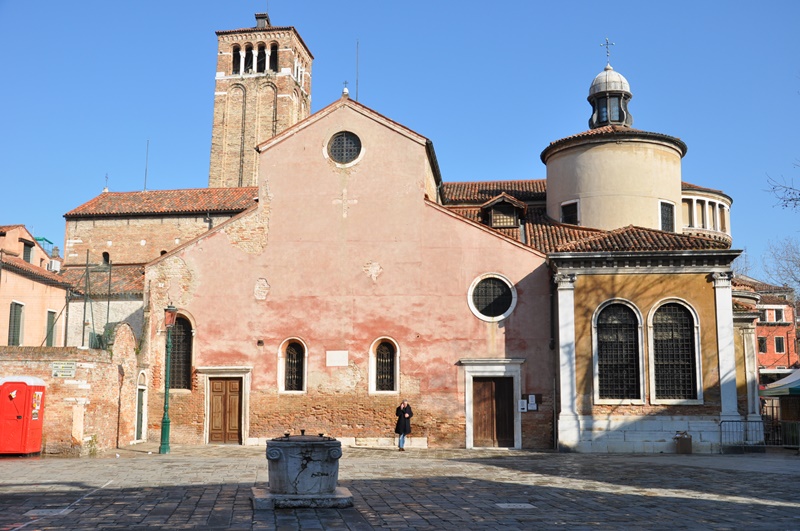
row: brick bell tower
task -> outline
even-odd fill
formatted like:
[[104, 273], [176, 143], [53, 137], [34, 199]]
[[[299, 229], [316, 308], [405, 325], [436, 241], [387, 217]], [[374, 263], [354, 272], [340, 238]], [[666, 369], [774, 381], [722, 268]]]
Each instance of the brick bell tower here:
[[267, 13], [255, 14], [256, 28], [217, 31], [218, 43], [218, 56], [216, 77], [209, 178], [209, 187], [237, 187], [257, 185], [258, 161], [254, 147], [310, 115], [312, 55], [294, 27], [272, 27]]

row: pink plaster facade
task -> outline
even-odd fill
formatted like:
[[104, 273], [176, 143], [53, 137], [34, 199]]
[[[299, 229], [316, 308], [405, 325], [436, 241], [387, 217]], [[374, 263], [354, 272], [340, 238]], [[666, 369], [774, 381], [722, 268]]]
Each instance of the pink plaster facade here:
[[[515, 447], [552, 448], [555, 357], [552, 349], [550, 280], [542, 253], [448, 211], [437, 203], [438, 170], [428, 140], [345, 97], [280, 135], [260, 145], [259, 205], [149, 264], [145, 277], [151, 288], [149, 359], [153, 372], [150, 417], [156, 420], [163, 395], [163, 307], [172, 302], [193, 325], [192, 390], [171, 391], [172, 435], [174, 442], [208, 443], [210, 415], [208, 381], [216, 377], [242, 378], [241, 443], [254, 443], [292, 430], [374, 441], [393, 437], [394, 409], [403, 397], [414, 405], [413, 438], [430, 447], [472, 447], [471, 402], [473, 376], [501, 374], [514, 378], [515, 400], [534, 393], [541, 404], [538, 410], [514, 414]], [[470, 309], [467, 295], [475, 279], [492, 273], [507, 279], [516, 289], [516, 307], [508, 317], [495, 323], [479, 319]], [[399, 389], [375, 392], [369, 363], [377, 341], [386, 338], [397, 347]], [[307, 349], [304, 391], [282, 391], [282, 354], [289, 340], [300, 342]], [[337, 164], [328, 157], [327, 142], [339, 131], [349, 131], [361, 138], [362, 154], [351, 164]], [[157, 424], [151, 424], [150, 438], [157, 438]]]
[[[52, 259], [23, 225], [0, 227], [0, 344], [5, 345], [13, 344], [19, 346], [48, 346], [48, 315], [54, 324], [49, 346], [59, 346], [63, 344], [64, 330], [64, 310], [66, 302], [66, 283], [46, 267]], [[22, 311], [17, 318], [18, 333], [8, 334], [13, 304]]]

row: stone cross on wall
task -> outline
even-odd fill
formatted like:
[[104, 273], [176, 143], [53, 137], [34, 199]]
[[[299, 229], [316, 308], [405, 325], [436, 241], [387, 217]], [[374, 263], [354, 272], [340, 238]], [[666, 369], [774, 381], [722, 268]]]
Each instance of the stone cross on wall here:
[[348, 189], [344, 188], [340, 197], [333, 200], [332, 203], [335, 205], [342, 205], [342, 214], [343, 218], [347, 218], [347, 215], [351, 204], [352, 205], [357, 204], [358, 201], [354, 199], [347, 199], [347, 190]]

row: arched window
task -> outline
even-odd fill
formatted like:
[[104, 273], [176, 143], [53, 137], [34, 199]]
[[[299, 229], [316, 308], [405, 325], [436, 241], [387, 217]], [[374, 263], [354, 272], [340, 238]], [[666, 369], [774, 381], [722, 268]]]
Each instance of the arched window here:
[[596, 323], [596, 337], [597, 397], [602, 400], [641, 400], [640, 346], [638, 318], [632, 309], [623, 304], [615, 303], [607, 306], [600, 311]]
[[698, 400], [696, 332], [694, 316], [690, 310], [678, 303], [668, 303], [658, 308], [653, 317], [653, 364], [654, 398], [660, 400]]
[[105, 265], [109, 265], [110, 263], [110, 256], [108, 252], [103, 252], [102, 254], [103, 264]]
[[303, 345], [297, 341], [293, 341], [288, 344], [285, 351], [285, 378], [284, 389], [287, 391], [304, 391], [304, 372], [305, 349]]
[[170, 389], [191, 389], [192, 346], [193, 340], [192, 326], [188, 319], [178, 316], [171, 332], [172, 344], [170, 370]]
[[237, 45], [233, 47], [232, 62], [232, 74], [240, 74], [241, 62], [241, 48]]
[[383, 341], [377, 346], [375, 355], [376, 361], [376, 391], [396, 391], [395, 378], [395, 371], [396, 353], [394, 345], [388, 341]]
[[394, 340], [387, 337], [382, 337], [375, 340], [370, 347], [368, 372], [369, 378], [369, 394], [398, 394], [400, 385], [399, 377], [400, 371], [400, 353], [399, 346]]
[[264, 44], [258, 44], [257, 65], [257, 69], [256, 69], [258, 73], [264, 73], [266, 70], [266, 48]]
[[269, 70], [273, 72], [278, 72], [279, 63], [278, 60], [278, 43], [274, 43], [270, 45], [269, 66]]
[[253, 45], [246, 45], [245, 58], [244, 73], [254, 73], [254, 62]]

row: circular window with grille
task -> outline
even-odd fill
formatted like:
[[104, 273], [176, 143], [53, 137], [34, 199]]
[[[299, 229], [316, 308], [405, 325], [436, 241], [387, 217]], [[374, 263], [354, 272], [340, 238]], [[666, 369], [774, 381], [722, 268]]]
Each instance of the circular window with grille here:
[[468, 294], [468, 303], [471, 310], [479, 319], [490, 322], [496, 322], [504, 319], [509, 316], [514, 309], [517, 301], [517, 294], [513, 285], [503, 276], [496, 274], [487, 274], [479, 277], [473, 281]]
[[360, 138], [352, 132], [346, 131], [341, 131], [332, 136], [328, 144], [328, 154], [333, 161], [339, 164], [347, 164], [351, 163], [357, 159], [361, 153], [362, 149]]

